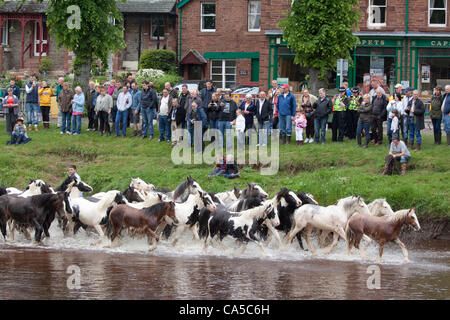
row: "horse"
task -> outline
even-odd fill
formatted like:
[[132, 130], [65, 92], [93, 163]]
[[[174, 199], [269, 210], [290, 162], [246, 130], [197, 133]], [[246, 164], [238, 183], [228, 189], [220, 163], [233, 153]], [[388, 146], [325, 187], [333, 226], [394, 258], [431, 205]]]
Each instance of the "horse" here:
[[70, 188], [70, 195], [69, 195], [71, 199], [80, 198], [82, 192], [92, 192], [93, 188], [87, 184], [80, 180], [75, 177], [75, 175], [69, 175], [63, 182], [60, 186], [55, 189], [55, 191], [64, 192], [68, 191]]
[[148, 245], [155, 239], [154, 244], [150, 246], [149, 251], [156, 249], [159, 238], [155, 231], [165, 217], [169, 219], [170, 223], [178, 224], [175, 211], [175, 203], [171, 201], [159, 203], [147, 208], [139, 210], [123, 204], [119, 205], [112, 209], [106, 222], [106, 232], [108, 237], [111, 241], [111, 247], [123, 228], [133, 229], [134, 233], [142, 233], [147, 235]]
[[306, 193], [299, 191], [301, 192], [297, 192], [297, 197], [301, 200], [302, 204], [308, 204], [319, 205], [317, 201], [315, 200], [313, 195], [311, 194]]
[[147, 184], [146, 182], [139, 178], [136, 178], [132, 179], [129, 186], [134, 188], [146, 197], [147, 193], [156, 191], [156, 189], [154, 185], [152, 184]]
[[225, 205], [224, 201], [213, 192], [210, 192], [208, 193], [209, 195], [212, 199], [216, 205], [221, 205], [225, 206]]
[[62, 217], [65, 213], [64, 207], [69, 198], [67, 193], [59, 192], [57, 193], [49, 193], [40, 195], [36, 195], [25, 198], [13, 195], [5, 195], [0, 198], [0, 228], [6, 243], [6, 222], [11, 219], [16, 223], [21, 226], [27, 227], [31, 226], [35, 228], [35, 238], [34, 243], [37, 244], [41, 242], [42, 231], [46, 237], [50, 237], [49, 230], [50, 226], [57, 214]]
[[17, 195], [23, 197], [27, 197], [35, 195], [43, 194], [48, 193], [55, 193], [55, 190], [54, 190], [47, 184], [43, 181], [39, 179], [33, 179], [35, 180], [31, 180], [29, 184], [26, 188], [26, 189], [22, 191], [18, 189], [14, 188], [6, 188], [7, 194], [13, 195]]
[[240, 194], [239, 200], [240, 199], [245, 199], [249, 197], [262, 197], [263, 199], [267, 199], [269, 196], [258, 184], [254, 183], [248, 183], [248, 184], [247, 188], [243, 190]]
[[123, 193], [124, 197], [128, 200], [127, 201], [131, 203], [136, 202], [144, 202], [146, 198], [146, 195], [142, 194], [139, 190], [132, 185], [130, 183], [130, 185]]
[[294, 227], [287, 236], [287, 244], [291, 243], [292, 240], [295, 235], [306, 227], [308, 248], [313, 254], [317, 253], [315, 249], [312, 245], [310, 239], [312, 229], [316, 228], [320, 230], [325, 230], [330, 232], [334, 232], [333, 241], [326, 251], [330, 253], [337, 244], [340, 235], [346, 242], [347, 240], [345, 229], [348, 219], [357, 212], [369, 215], [370, 213], [368, 208], [361, 197], [352, 196], [339, 200], [336, 204], [325, 207], [310, 204], [304, 205], [294, 211]]
[[227, 191], [218, 193], [216, 193], [216, 196], [224, 202], [226, 203], [231, 202], [237, 201], [240, 197], [241, 195], [241, 191], [238, 187], [234, 187], [234, 189], [232, 190]]
[[[102, 238], [105, 236], [100, 225], [105, 223], [107, 218], [107, 213], [110, 207], [113, 207], [120, 204], [124, 204], [123, 195], [118, 191], [109, 191], [99, 202], [95, 203], [82, 198], [71, 199], [70, 201], [73, 214], [69, 214], [67, 217], [69, 225], [69, 231], [73, 225], [73, 233], [75, 234], [80, 227], [93, 227]], [[72, 223], [75, 222], [75, 225]]]
[[376, 216], [392, 215], [394, 212], [389, 204], [386, 200], [387, 199], [376, 199], [367, 205], [369, 209], [371, 215]]
[[190, 176], [188, 176], [186, 180], [187, 181], [182, 182], [174, 191], [167, 193], [167, 197], [168, 196], [177, 203], [181, 203], [185, 202], [188, 198], [190, 194], [195, 195], [197, 191], [205, 192], [203, 190], [197, 182]]
[[233, 212], [239, 212], [256, 207], [257, 206], [261, 205], [264, 200], [264, 198], [258, 195], [259, 196], [254, 196], [248, 197], [244, 199], [239, 199], [235, 202], [229, 203], [225, 206], [226, 209]]
[[162, 193], [156, 192], [149, 192], [147, 196], [143, 202], [131, 203], [127, 203], [127, 205], [136, 209], [142, 209], [150, 207], [158, 203], [160, 203], [164, 201], [168, 201], [169, 199], [167, 196]]
[[376, 262], [381, 262], [381, 258], [383, 253], [384, 244], [389, 241], [393, 241], [401, 247], [405, 263], [409, 262], [407, 249], [398, 237], [402, 227], [404, 224], [411, 225], [416, 231], [420, 231], [420, 225], [415, 212], [415, 207], [408, 210], [401, 210], [389, 215], [380, 217], [361, 214], [354, 214], [348, 221], [346, 229], [346, 233], [348, 238], [348, 244], [347, 253], [350, 253], [352, 246], [353, 246], [360, 250], [360, 253], [363, 259], [368, 257], [364, 249], [359, 247], [363, 234], [368, 236], [379, 244], [379, 254]]
[[245, 250], [248, 242], [253, 241], [261, 248], [263, 256], [265, 256], [265, 250], [260, 240], [255, 235], [261, 224], [268, 220], [275, 227], [279, 225], [280, 221], [276, 210], [276, 197], [272, 200], [267, 200], [260, 206], [238, 213], [228, 211], [222, 208], [218, 208], [214, 214], [206, 208], [202, 210], [199, 217], [201, 233], [199, 234], [206, 235], [203, 252], [206, 253], [209, 244], [217, 234], [221, 243], [225, 236], [232, 236], [241, 243], [241, 255]]

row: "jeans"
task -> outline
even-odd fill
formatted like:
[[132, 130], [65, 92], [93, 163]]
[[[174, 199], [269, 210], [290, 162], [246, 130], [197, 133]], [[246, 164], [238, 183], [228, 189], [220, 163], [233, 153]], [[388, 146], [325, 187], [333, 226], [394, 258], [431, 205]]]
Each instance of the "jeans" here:
[[27, 124], [29, 125], [34, 124], [36, 127], [38, 124], [38, 120], [37, 116], [38, 110], [38, 105], [34, 103], [26, 103], [26, 104]]
[[403, 139], [405, 139], [405, 141], [408, 137], [408, 118], [407, 116], [403, 116], [403, 127], [402, 125], [403, 131]]
[[98, 119], [100, 120], [100, 124], [99, 131], [103, 133], [104, 132], [110, 133], [110, 125], [108, 119], [109, 119], [109, 115], [107, 111], [102, 111], [98, 112]]
[[215, 169], [209, 174], [210, 178], [212, 176], [222, 176], [225, 172], [226, 171], [222, 170], [216, 168], [217, 169]]
[[76, 134], [81, 134], [81, 120], [82, 116], [80, 115], [72, 115], [72, 134], [78, 133]]
[[395, 159], [396, 161], [400, 161], [400, 163], [407, 163], [410, 158], [410, 156], [404, 155], [405, 156], [401, 156], [400, 159], [397, 157]]
[[72, 131], [71, 130], [71, 116], [72, 118], [71, 112], [62, 112], [62, 113], [61, 132], [63, 133]]
[[292, 134], [292, 123], [291, 116], [289, 115], [285, 116], [283, 115], [279, 115], [279, 120], [278, 127], [280, 130], [280, 134], [283, 135], [291, 136]]
[[441, 135], [441, 123], [442, 119], [432, 119], [433, 128], [434, 134]]
[[223, 144], [224, 142], [223, 140], [226, 133], [226, 145], [227, 149], [232, 147], [231, 128], [231, 123], [227, 121], [218, 121], [218, 128], [221, 133], [221, 134], [219, 138], [219, 146], [223, 148]]
[[443, 116], [444, 126], [444, 131], [445, 129], [446, 134], [450, 134], [450, 116], [446, 114]]
[[328, 122], [328, 117], [324, 117], [319, 119], [317, 118], [314, 119], [315, 137], [315, 142], [318, 143], [319, 143], [319, 134], [320, 132], [321, 142], [324, 143], [325, 143], [326, 130], [327, 120]]
[[242, 152], [244, 151], [245, 139], [245, 132], [240, 131], [236, 131], [237, 138], [238, 150], [238, 151]]
[[239, 173], [235, 174], [224, 174], [225, 179], [226, 178], [231, 179], [239, 177]]
[[154, 108], [143, 108], [141, 109], [142, 115], [143, 126], [142, 128], [143, 132], [142, 133], [143, 137], [147, 137], [147, 132], [149, 132], [149, 136], [153, 136], [154, 134], [153, 121], [156, 116], [156, 109]]
[[387, 120], [387, 135], [389, 143], [388, 145], [389, 147], [392, 141], [392, 132], [391, 128], [392, 120], [393, 119], [389, 118]]
[[365, 139], [366, 137], [365, 144], [367, 146], [370, 140], [370, 131], [371, 123], [369, 122], [358, 122], [357, 128], [356, 135], [358, 141], [358, 145], [362, 144], [361, 143], [361, 137], [362, 129], [364, 129], [365, 133]]
[[[218, 121], [216, 120], [209, 120], [209, 129], [218, 129]], [[215, 136], [211, 136], [211, 141], [215, 141], [217, 138]], [[212, 133], [209, 134], [212, 135]]]
[[171, 141], [171, 130], [169, 121], [168, 116], [159, 116], [159, 126], [160, 136], [159, 141], [164, 141], [164, 135], [166, 135], [167, 139], [165, 140], [170, 141]]
[[128, 117], [129, 110], [127, 109], [123, 111], [117, 111], [116, 116], [115, 122], [116, 136], [120, 136], [120, 122], [122, 122], [122, 136], [126, 137], [126, 132]]
[[258, 135], [258, 143], [261, 145], [267, 145], [268, 143], [268, 136], [271, 128], [271, 124], [270, 120], [267, 120], [262, 123], [258, 123], [258, 130], [259, 128]]
[[421, 134], [417, 127], [417, 126], [414, 121], [414, 117], [411, 117], [409, 121], [409, 141], [410, 143], [414, 143], [414, 137], [416, 137], [416, 143], [421, 144], [422, 140]]

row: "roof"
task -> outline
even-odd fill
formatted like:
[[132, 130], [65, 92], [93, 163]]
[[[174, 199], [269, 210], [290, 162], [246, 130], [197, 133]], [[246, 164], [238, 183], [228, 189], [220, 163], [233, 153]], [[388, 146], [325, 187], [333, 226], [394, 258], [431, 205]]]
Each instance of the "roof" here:
[[[126, 3], [118, 2], [117, 5], [121, 12], [126, 13], [170, 13], [174, 8], [177, 1], [175, 0], [127, 0]], [[39, 3], [35, 1], [26, 1], [22, 6], [18, 1], [10, 2], [9, 1], [0, 6], [0, 13], [45, 13], [48, 6], [48, 2]]]
[[208, 62], [207, 61], [197, 50], [193, 49], [191, 49], [180, 61], [179, 63], [182, 64], [205, 64]]

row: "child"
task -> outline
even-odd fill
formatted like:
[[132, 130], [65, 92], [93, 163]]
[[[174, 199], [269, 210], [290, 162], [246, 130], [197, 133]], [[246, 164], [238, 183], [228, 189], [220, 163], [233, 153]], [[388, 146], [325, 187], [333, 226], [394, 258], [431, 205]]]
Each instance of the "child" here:
[[304, 110], [302, 107], [300, 107], [295, 119], [296, 142], [297, 146], [301, 146], [303, 143], [303, 133], [304, 127], [305, 129], [307, 125], [307, 121]]
[[11, 141], [7, 141], [7, 145], [15, 145], [24, 144], [30, 141], [31, 139], [27, 137], [26, 131], [26, 127], [24, 124], [24, 119], [20, 116], [16, 121], [16, 123], [13, 129], [13, 131], [11, 135]]
[[226, 159], [226, 168], [224, 176], [226, 178], [231, 179], [235, 178], [240, 177], [237, 166], [234, 162], [234, 159], [232, 155], [230, 154], [229, 154]]
[[245, 119], [243, 115], [242, 116], [242, 111], [241, 109], [237, 109], [236, 114], [237, 115], [236, 122], [236, 131], [238, 146], [238, 150], [243, 153], [244, 149], [245, 127]]
[[[397, 109], [394, 109], [392, 112], [392, 120], [391, 125], [392, 139], [399, 139], [399, 113]], [[390, 139], [389, 143], [390, 146], [391, 140]]]
[[208, 178], [211, 178], [213, 176], [220, 176], [224, 174], [226, 169], [226, 158], [222, 156], [223, 155], [219, 153], [216, 157], [216, 167], [208, 176]]
[[75, 165], [71, 165], [68, 167], [68, 171], [69, 175], [70, 176], [74, 175], [76, 179], [81, 181], [81, 179], [77, 172], [77, 167]]

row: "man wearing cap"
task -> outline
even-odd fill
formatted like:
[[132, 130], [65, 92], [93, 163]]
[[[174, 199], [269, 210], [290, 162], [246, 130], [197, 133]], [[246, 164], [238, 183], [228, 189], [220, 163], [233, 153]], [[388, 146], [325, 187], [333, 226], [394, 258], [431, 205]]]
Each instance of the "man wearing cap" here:
[[278, 127], [280, 130], [282, 144], [286, 144], [286, 138], [289, 145], [290, 143], [292, 131], [292, 122], [294, 119], [297, 107], [296, 101], [294, 95], [290, 91], [289, 84], [282, 85], [283, 93], [279, 95], [277, 103], [277, 108], [279, 116], [279, 122]]
[[352, 95], [349, 99], [349, 107], [347, 111], [346, 110], [347, 135], [349, 139], [355, 139], [356, 137], [356, 132], [358, 120], [359, 116], [358, 109], [362, 102], [362, 96], [360, 95], [360, 91], [358, 87], [354, 87], [353, 89], [352, 87]]
[[[339, 94], [332, 99], [333, 107], [332, 131], [332, 142], [343, 142], [345, 127], [346, 127], [345, 118], [345, 112], [349, 103], [347, 96], [345, 87], [339, 87]], [[339, 130], [339, 135], [337, 134]]]
[[[395, 93], [396, 93], [400, 94], [402, 98], [403, 98], [405, 94], [404, 95], [403, 87], [400, 83], [396, 84], [394, 88], [395, 88]], [[394, 94], [392, 94], [389, 98], [389, 102], [393, 100], [394, 100]]]
[[403, 140], [405, 144], [407, 144], [408, 134], [408, 124], [409, 126], [408, 119], [408, 115], [406, 112], [407, 107], [409, 103], [412, 99], [413, 95], [412, 96], [413, 90], [409, 87], [408, 86], [405, 90], [405, 95], [402, 100], [402, 106], [401, 117], [400, 121]]

